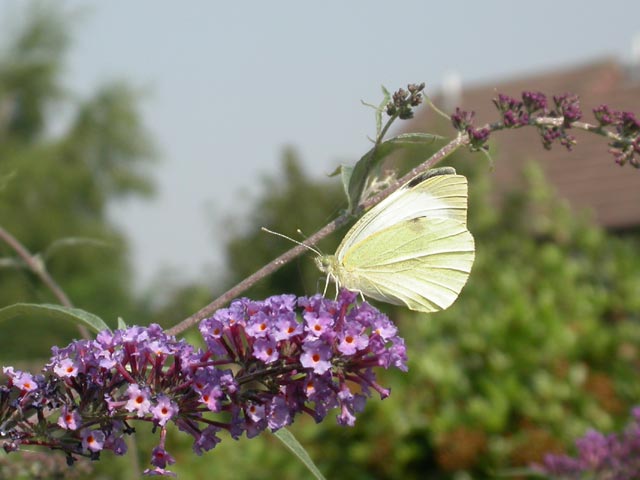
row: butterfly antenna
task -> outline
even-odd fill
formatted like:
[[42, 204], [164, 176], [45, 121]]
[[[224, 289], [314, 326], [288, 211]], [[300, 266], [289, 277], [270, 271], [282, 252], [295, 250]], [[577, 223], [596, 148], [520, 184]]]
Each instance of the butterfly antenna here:
[[270, 230], [265, 227], [261, 227], [262, 230], [266, 232], [286, 239], [298, 245], [306, 248], [311, 251], [320, 256], [322, 256], [322, 253], [317, 249], [302, 242], [300, 242], [296, 240], [281, 233], [273, 231]]

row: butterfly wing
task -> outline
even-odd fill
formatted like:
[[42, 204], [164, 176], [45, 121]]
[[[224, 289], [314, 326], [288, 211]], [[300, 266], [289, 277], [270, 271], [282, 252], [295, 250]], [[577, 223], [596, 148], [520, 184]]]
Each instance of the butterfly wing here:
[[432, 312], [445, 309], [455, 301], [467, 280], [475, 257], [474, 239], [465, 224], [455, 219], [419, 217], [400, 222], [371, 234], [345, 251], [341, 266], [345, 274], [345, 287], [362, 292], [366, 296], [391, 304], [404, 305], [413, 310]]
[[360, 242], [391, 225], [419, 217], [438, 218], [450, 218], [466, 225], [468, 188], [466, 178], [461, 175], [450, 174], [431, 176], [427, 173], [415, 177], [370, 210], [351, 228], [336, 251], [336, 257], [341, 261], [346, 252]]

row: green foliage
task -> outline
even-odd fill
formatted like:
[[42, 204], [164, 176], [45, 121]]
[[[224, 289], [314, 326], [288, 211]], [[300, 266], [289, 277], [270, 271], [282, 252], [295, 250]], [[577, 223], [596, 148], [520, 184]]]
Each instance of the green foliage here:
[[316, 478], [320, 480], [324, 480], [324, 477], [313, 462], [308, 453], [302, 446], [293, 434], [287, 428], [283, 428], [273, 433], [300, 461], [301, 461], [314, 476]]
[[59, 305], [47, 304], [30, 304], [18, 303], [0, 309], [0, 322], [13, 320], [20, 321], [29, 316], [35, 316], [45, 321], [51, 320], [55, 322], [60, 321], [69, 321], [77, 325], [83, 325], [98, 333], [109, 328], [102, 319], [91, 313], [80, 309], [74, 308], [63, 307]]
[[[456, 164], [456, 168], [470, 177], [470, 229], [476, 238], [477, 258], [469, 282], [453, 308], [430, 317], [380, 304], [398, 322], [409, 347], [410, 367], [408, 374], [384, 375], [381, 383], [392, 387], [392, 397], [381, 402], [370, 402], [352, 430], [325, 423], [307, 433], [305, 446], [328, 478], [452, 478], [467, 471], [475, 478], [489, 478], [506, 469], [535, 462], [545, 451], [565, 449], [589, 427], [607, 430], [617, 428], [627, 419], [629, 407], [640, 399], [640, 386], [636, 380], [640, 349], [640, 258], [637, 254], [640, 241], [637, 235], [616, 236], [594, 225], [585, 214], [573, 212], [551, 191], [535, 164], [526, 172], [524, 185], [495, 206], [491, 174], [484, 163]], [[253, 220], [268, 218], [268, 227], [288, 233], [310, 219], [327, 218], [316, 208], [330, 204], [329, 189], [313, 187], [306, 180], [304, 190], [288, 183], [260, 199]], [[272, 240], [253, 238], [233, 241], [230, 268], [246, 274], [278, 255]], [[298, 283], [312, 289], [314, 274], [311, 259], [302, 259], [305, 263], [268, 280], [260, 291], [261, 296], [289, 291], [299, 292]], [[314, 207], [307, 215], [305, 206]], [[316, 198], [324, 192], [326, 200]]]
[[408, 337], [409, 351], [413, 353], [409, 375], [401, 381], [412, 393], [394, 391], [394, 399], [384, 406], [384, 414], [391, 415], [395, 405], [413, 411], [422, 421], [411, 422], [411, 437], [417, 435], [435, 446], [436, 461], [446, 471], [470, 469], [477, 475], [539, 460], [542, 452], [564, 448], [589, 427], [607, 430], [619, 427], [628, 414], [629, 407], [640, 399], [640, 385], [635, 382], [640, 342], [640, 304], [636, 293], [640, 288], [640, 262], [635, 254], [640, 243], [636, 237], [621, 238], [608, 234], [569, 210], [547, 187], [538, 168], [529, 169], [524, 189], [505, 199], [502, 211], [489, 207], [490, 176], [474, 176], [472, 186], [470, 229], [476, 237], [478, 255], [470, 280], [455, 306], [425, 322], [419, 315], [398, 311], [396, 315]]
[[348, 201], [347, 211], [351, 213], [355, 212], [357, 206], [371, 194], [368, 190], [370, 186], [382, 177], [381, 168], [387, 158], [397, 152], [401, 152], [409, 148], [431, 148], [434, 142], [443, 138], [436, 135], [424, 133], [404, 133], [376, 144], [353, 166], [342, 166], [338, 169]]
[[[129, 196], [150, 195], [152, 186], [143, 169], [154, 154], [136, 108], [139, 92], [120, 82], [105, 84], [87, 99], [79, 99], [66, 90], [61, 81], [65, 57], [70, 44], [69, 23], [64, 13], [42, 4], [35, 4], [12, 37], [3, 39], [5, 45], [0, 56], [0, 219], [2, 226], [34, 253], [77, 306], [95, 312], [113, 326], [118, 315], [126, 316], [132, 307], [131, 287], [126, 245], [123, 235], [107, 218], [108, 202]], [[36, 319], [5, 330], [0, 341], [0, 352], [5, 362], [20, 357], [46, 357], [53, 343], [65, 344], [78, 333], [74, 326], [47, 326], [45, 335], [41, 323]], [[0, 247], [0, 307], [20, 302], [51, 303], [57, 301], [36, 276], [25, 267], [12, 249], [3, 243]]]

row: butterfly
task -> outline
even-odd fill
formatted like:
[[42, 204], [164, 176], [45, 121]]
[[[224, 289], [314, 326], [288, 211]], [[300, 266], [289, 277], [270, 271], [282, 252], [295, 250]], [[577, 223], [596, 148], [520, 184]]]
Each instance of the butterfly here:
[[457, 299], [470, 274], [475, 255], [474, 238], [467, 228], [467, 207], [468, 187], [466, 178], [450, 168], [429, 171], [415, 177], [364, 214], [346, 234], [334, 255], [321, 255], [316, 258], [316, 266], [339, 287], [358, 292], [369, 298], [423, 312], [433, 312], [446, 309]]

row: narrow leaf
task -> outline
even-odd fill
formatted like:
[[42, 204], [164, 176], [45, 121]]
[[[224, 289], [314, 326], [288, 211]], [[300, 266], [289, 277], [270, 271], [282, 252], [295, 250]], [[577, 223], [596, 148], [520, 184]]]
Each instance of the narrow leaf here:
[[386, 157], [398, 150], [408, 146], [425, 145], [442, 138], [437, 135], [425, 133], [409, 133], [402, 134], [385, 141], [369, 150], [355, 165], [350, 177], [348, 190], [349, 212], [354, 213], [355, 209], [362, 199], [362, 193], [369, 179], [378, 173], [380, 166]]
[[66, 237], [55, 241], [47, 248], [43, 255], [44, 258], [49, 258], [58, 250], [65, 247], [88, 246], [103, 248], [109, 248], [114, 246], [110, 243], [97, 238], [83, 237]]
[[448, 114], [439, 109], [425, 93], [424, 95], [427, 105], [428, 105], [439, 115], [446, 120], [449, 121], [451, 120], [451, 116]]
[[415, 133], [409, 133], [401, 134], [397, 136], [390, 139], [383, 143], [401, 144], [418, 144], [431, 143], [436, 140], [440, 140], [444, 138], [444, 137], [435, 134], [414, 132]]
[[3, 257], [1, 258], [0, 259], [0, 268], [25, 268], [25, 263], [17, 258]]
[[298, 458], [318, 480], [325, 480], [325, 478], [317, 467], [313, 462], [306, 451], [289, 430], [282, 428], [273, 433], [285, 446], [295, 454]]
[[341, 180], [345, 194], [346, 194], [349, 203], [348, 206], [348, 211], [352, 211], [352, 200], [349, 196], [349, 188], [350, 182], [354, 169], [355, 168], [351, 166], [343, 165], [340, 172], [341, 176]]
[[334, 177], [341, 174], [343, 169], [344, 165], [340, 165], [334, 169], [329, 175], [328, 173], [328, 177]]
[[382, 114], [386, 106], [389, 102], [391, 98], [391, 94], [383, 84], [381, 87], [383, 94], [383, 98], [376, 112], [376, 127], [377, 137], [379, 137], [382, 129]]
[[409, 146], [422, 145], [427, 145], [443, 137], [437, 135], [422, 133], [410, 133], [408, 134], [401, 134], [386, 141], [379, 145], [376, 152], [376, 163], [379, 163], [392, 153], [402, 148]]
[[9, 320], [19, 317], [26, 316], [37, 316], [43, 319], [60, 320], [70, 321], [77, 324], [83, 324], [97, 332], [110, 328], [101, 318], [89, 312], [76, 308], [72, 308], [51, 304], [38, 304], [18, 303], [0, 309], [0, 321]]
[[371, 172], [376, 166], [375, 158], [376, 147], [373, 147], [360, 159], [352, 169], [349, 180], [348, 189], [347, 188], [349, 207], [348, 209], [349, 213], [354, 213], [355, 209], [361, 200], [361, 196]]

